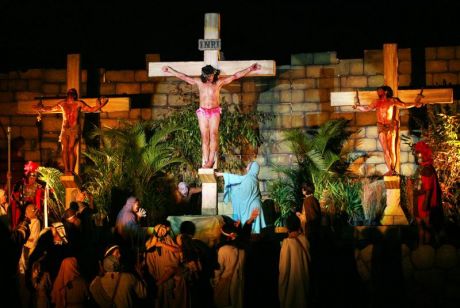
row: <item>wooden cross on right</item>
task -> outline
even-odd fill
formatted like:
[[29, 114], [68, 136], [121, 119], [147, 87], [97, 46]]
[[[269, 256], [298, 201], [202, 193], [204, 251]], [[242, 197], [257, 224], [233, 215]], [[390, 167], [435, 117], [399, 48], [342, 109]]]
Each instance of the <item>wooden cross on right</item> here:
[[[420, 90], [398, 90], [398, 69], [397, 46], [396, 44], [384, 44], [383, 52], [384, 64], [384, 84], [392, 88], [394, 97], [399, 97], [401, 101], [408, 103], [414, 102], [418, 94], [420, 94]], [[357, 101], [362, 105], [368, 105], [377, 98], [376, 91], [363, 91], [358, 93], [359, 97], [357, 97], [357, 92], [331, 92], [331, 106], [350, 106]], [[426, 89], [422, 92], [424, 96], [420, 103], [427, 104], [440, 104], [453, 103], [453, 89]], [[400, 165], [399, 154], [400, 150], [399, 141], [399, 133], [398, 131], [396, 143], [396, 163], [395, 168], [398, 173], [400, 172]], [[396, 106], [394, 119], [399, 122], [399, 108]]]
[[[384, 84], [392, 88], [394, 97], [399, 97], [402, 102], [409, 103], [413, 103], [421, 90], [402, 90], [398, 91], [398, 69], [397, 44], [384, 44], [383, 48], [384, 70]], [[387, 195], [387, 205], [381, 223], [390, 225], [397, 224], [408, 224], [407, 220], [400, 206], [400, 181], [399, 176], [384, 176]], [[361, 91], [357, 96], [357, 92], [331, 92], [331, 106], [350, 106], [358, 101], [362, 105], [367, 105], [377, 99], [376, 91]], [[436, 104], [453, 103], [453, 89], [427, 89], [423, 91], [423, 97], [420, 103], [427, 104]], [[399, 128], [395, 133], [395, 147], [394, 152], [396, 160], [395, 167], [395, 171], [400, 174], [400, 145]], [[399, 107], [395, 106], [393, 112], [393, 119], [398, 122], [397, 128], [399, 125]]]

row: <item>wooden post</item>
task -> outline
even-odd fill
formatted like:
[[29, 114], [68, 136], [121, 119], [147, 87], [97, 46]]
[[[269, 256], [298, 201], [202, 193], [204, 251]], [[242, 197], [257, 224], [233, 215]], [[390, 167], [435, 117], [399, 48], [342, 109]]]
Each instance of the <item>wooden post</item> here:
[[[65, 204], [66, 208], [69, 208], [70, 202], [75, 201], [75, 197], [78, 191], [79, 186], [77, 183], [79, 182], [78, 175], [80, 171], [79, 164], [80, 164], [81, 146], [81, 140], [76, 144], [76, 158], [74, 170], [75, 175], [69, 176], [70, 175], [65, 175], [61, 177], [61, 182], [65, 185], [66, 197]], [[80, 54], [68, 54], [67, 57], [67, 90], [75, 87], [79, 96], [81, 92], [80, 90], [81, 78], [81, 59]], [[81, 137], [82, 132], [80, 130], [79, 134], [81, 139]], [[80, 127], [83, 127], [80, 122]]]
[[11, 205], [11, 198], [12, 194], [11, 187], [11, 175], [12, 177], [11, 170], [11, 128], [9, 125], [7, 129], [8, 147], [8, 167], [7, 186], [8, 191], [7, 196], [8, 204]]
[[[397, 44], [384, 44], [383, 48], [384, 66], [384, 81], [385, 85], [390, 86], [393, 90], [393, 96], [398, 98], [398, 63]], [[399, 153], [396, 156], [395, 169], [398, 174], [400, 173], [400, 141], [399, 134], [400, 132], [398, 128], [395, 138], [395, 153]], [[394, 119], [400, 123], [399, 112], [399, 108], [394, 108]]]
[[[204, 36], [205, 39], [219, 39], [220, 27], [220, 15], [216, 13], [205, 13]], [[218, 67], [219, 55], [219, 50], [204, 50], [204, 65], [211, 65], [216, 68]]]
[[48, 226], [48, 209], [49, 191], [49, 186], [46, 182], [45, 187], [44, 205], [43, 213], [44, 217], [44, 228], [47, 228]]
[[217, 183], [216, 178], [214, 173], [214, 169], [210, 168], [200, 168], [198, 171], [202, 184], [202, 209], [201, 211], [202, 215], [217, 215]]
[[[80, 95], [81, 73], [81, 67], [80, 54], [69, 54], [67, 57], [67, 72], [66, 70], [67, 78], [67, 90], [74, 88], [77, 90], [78, 95]], [[76, 161], [74, 170], [75, 174], [79, 174], [79, 166], [81, 150], [80, 142], [78, 142], [76, 146]], [[81, 132], [79, 132], [79, 133], [81, 137]], [[82, 125], [79, 126], [82, 127]]]

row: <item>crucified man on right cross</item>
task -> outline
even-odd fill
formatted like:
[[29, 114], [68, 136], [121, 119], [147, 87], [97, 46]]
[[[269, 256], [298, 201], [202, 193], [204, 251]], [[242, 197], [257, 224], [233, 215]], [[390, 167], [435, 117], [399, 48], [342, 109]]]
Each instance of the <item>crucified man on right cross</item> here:
[[359, 101], [353, 105], [353, 109], [357, 109], [360, 111], [367, 111], [376, 110], [377, 120], [378, 137], [384, 153], [385, 162], [388, 168], [388, 172], [383, 175], [387, 176], [396, 175], [396, 158], [399, 153], [396, 153], [396, 138], [399, 133], [399, 120], [395, 116], [395, 108], [405, 108], [420, 107], [424, 104], [420, 103], [423, 96], [420, 94], [416, 96], [415, 103], [407, 103], [403, 102], [398, 98], [393, 96], [393, 90], [388, 86], [382, 86], [377, 88], [378, 99], [375, 99], [370, 105], [364, 106], [359, 105]]
[[221, 111], [219, 96], [221, 88], [235, 80], [245, 76], [249, 73], [260, 69], [261, 67], [257, 62], [252, 65], [230, 76], [221, 78], [219, 77], [220, 71], [209, 64], [202, 68], [202, 73], [200, 77], [191, 77], [175, 70], [168, 66], [164, 66], [162, 70], [192, 85], [197, 85], [199, 90], [200, 100], [200, 108], [196, 110], [201, 134], [202, 146], [202, 152], [203, 168], [212, 168], [216, 158], [219, 138], [218, 133]]

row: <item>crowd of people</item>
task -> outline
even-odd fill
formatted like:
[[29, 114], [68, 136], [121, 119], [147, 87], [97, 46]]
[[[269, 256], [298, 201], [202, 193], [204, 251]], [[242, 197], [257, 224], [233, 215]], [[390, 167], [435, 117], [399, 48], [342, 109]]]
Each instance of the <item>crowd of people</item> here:
[[[65, 212], [60, 221], [53, 222], [46, 228], [42, 227], [37, 208], [31, 202], [26, 206], [24, 218], [13, 228], [2, 222], [2, 243], [10, 253], [2, 262], [2, 291], [9, 290], [4, 296], [21, 307], [212, 307], [243, 307], [244, 298], [246, 255], [250, 245], [251, 232], [260, 212], [256, 207], [244, 223], [227, 218], [221, 229], [221, 241], [212, 247], [194, 237], [195, 225], [190, 221], [184, 221], [180, 227], [180, 233], [175, 237], [167, 220], [157, 225], [150, 232], [141, 226], [141, 221], [146, 214], [136, 197], [129, 197], [118, 215], [111, 237], [97, 242], [95, 226], [90, 218], [93, 210], [87, 202], [83, 191]], [[301, 235], [300, 219], [293, 215], [297, 221], [297, 230], [291, 229]], [[308, 249], [307, 237], [301, 237], [304, 249]], [[306, 261], [302, 278], [308, 277], [308, 266]]]
[[[7, 201], [7, 193], [0, 188], [0, 217], [1, 245], [7, 249], [0, 256], [0, 296], [21, 307], [244, 307], [247, 303], [248, 290], [246, 272], [254, 269], [254, 261], [248, 261], [253, 253], [255, 234], [262, 234], [266, 225], [260, 200], [257, 177], [259, 166], [254, 161], [249, 164], [244, 175], [216, 172], [216, 176], [224, 177], [224, 193], [234, 204], [234, 214], [232, 218], [226, 216], [220, 229], [221, 239], [217, 244], [211, 246], [194, 237], [197, 228], [192, 221], [182, 221], [179, 234], [175, 235], [168, 219], [152, 228], [146, 228], [142, 221], [146, 216], [146, 210], [142, 208], [138, 198], [130, 196], [118, 214], [114, 226], [103, 226], [106, 230], [99, 229], [94, 219], [96, 212], [91, 195], [81, 190], [59, 220], [52, 220], [50, 226], [45, 228], [42, 223], [41, 186], [36, 180], [38, 164], [29, 162], [25, 168], [25, 178], [14, 189], [11, 208]], [[300, 187], [304, 200], [297, 212], [292, 212], [286, 219], [287, 235], [279, 239], [277, 270], [266, 268], [277, 273], [278, 293], [272, 306], [289, 307], [307, 307], [318, 295], [322, 273], [319, 269], [324, 266], [324, 239], [320, 204], [314, 196], [315, 188], [311, 183], [305, 183]], [[419, 227], [421, 244], [428, 242], [429, 237], [438, 226], [439, 217], [433, 217], [439, 202], [440, 194], [429, 148], [423, 143], [418, 143], [415, 148], [421, 166], [420, 183], [417, 192], [417, 220]], [[177, 186], [182, 200], [187, 201], [200, 190], [192, 192], [188, 185], [182, 182]]]

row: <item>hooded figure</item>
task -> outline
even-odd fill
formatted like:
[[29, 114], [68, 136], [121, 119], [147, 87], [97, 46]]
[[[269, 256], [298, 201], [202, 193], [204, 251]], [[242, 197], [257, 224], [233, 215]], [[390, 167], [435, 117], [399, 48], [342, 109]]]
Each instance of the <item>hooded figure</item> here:
[[90, 284], [90, 291], [94, 299], [98, 306], [103, 308], [108, 307], [135, 307], [136, 300], [146, 298], [147, 294], [146, 286], [143, 280], [131, 273], [119, 271], [121, 267], [118, 259], [114, 255], [109, 255], [103, 259], [104, 276], [96, 276]]
[[117, 217], [115, 228], [116, 232], [125, 240], [131, 240], [136, 242], [134, 243], [139, 243], [143, 240], [144, 234], [143, 229], [140, 227], [138, 222], [140, 218], [145, 216], [145, 210], [140, 209], [139, 204], [139, 200], [135, 197], [132, 196], [127, 199], [126, 203], [120, 211]]
[[56, 308], [76, 306], [83, 306], [89, 298], [89, 292], [84, 279], [80, 275], [78, 268], [78, 263], [75, 257], [64, 258], [61, 264], [58, 274], [54, 282], [51, 294], [52, 302], [55, 303]]
[[257, 162], [252, 162], [246, 168], [247, 172], [246, 175], [237, 175], [229, 173], [223, 173], [225, 185], [224, 190], [224, 202], [232, 201], [234, 219], [240, 221], [243, 225], [250, 218], [251, 214], [255, 208], [259, 208], [259, 214], [252, 224], [252, 233], [260, 233], [260, 230], [266, 226], [261, 206], [259, 184], [257, 178], [260, 168]]

